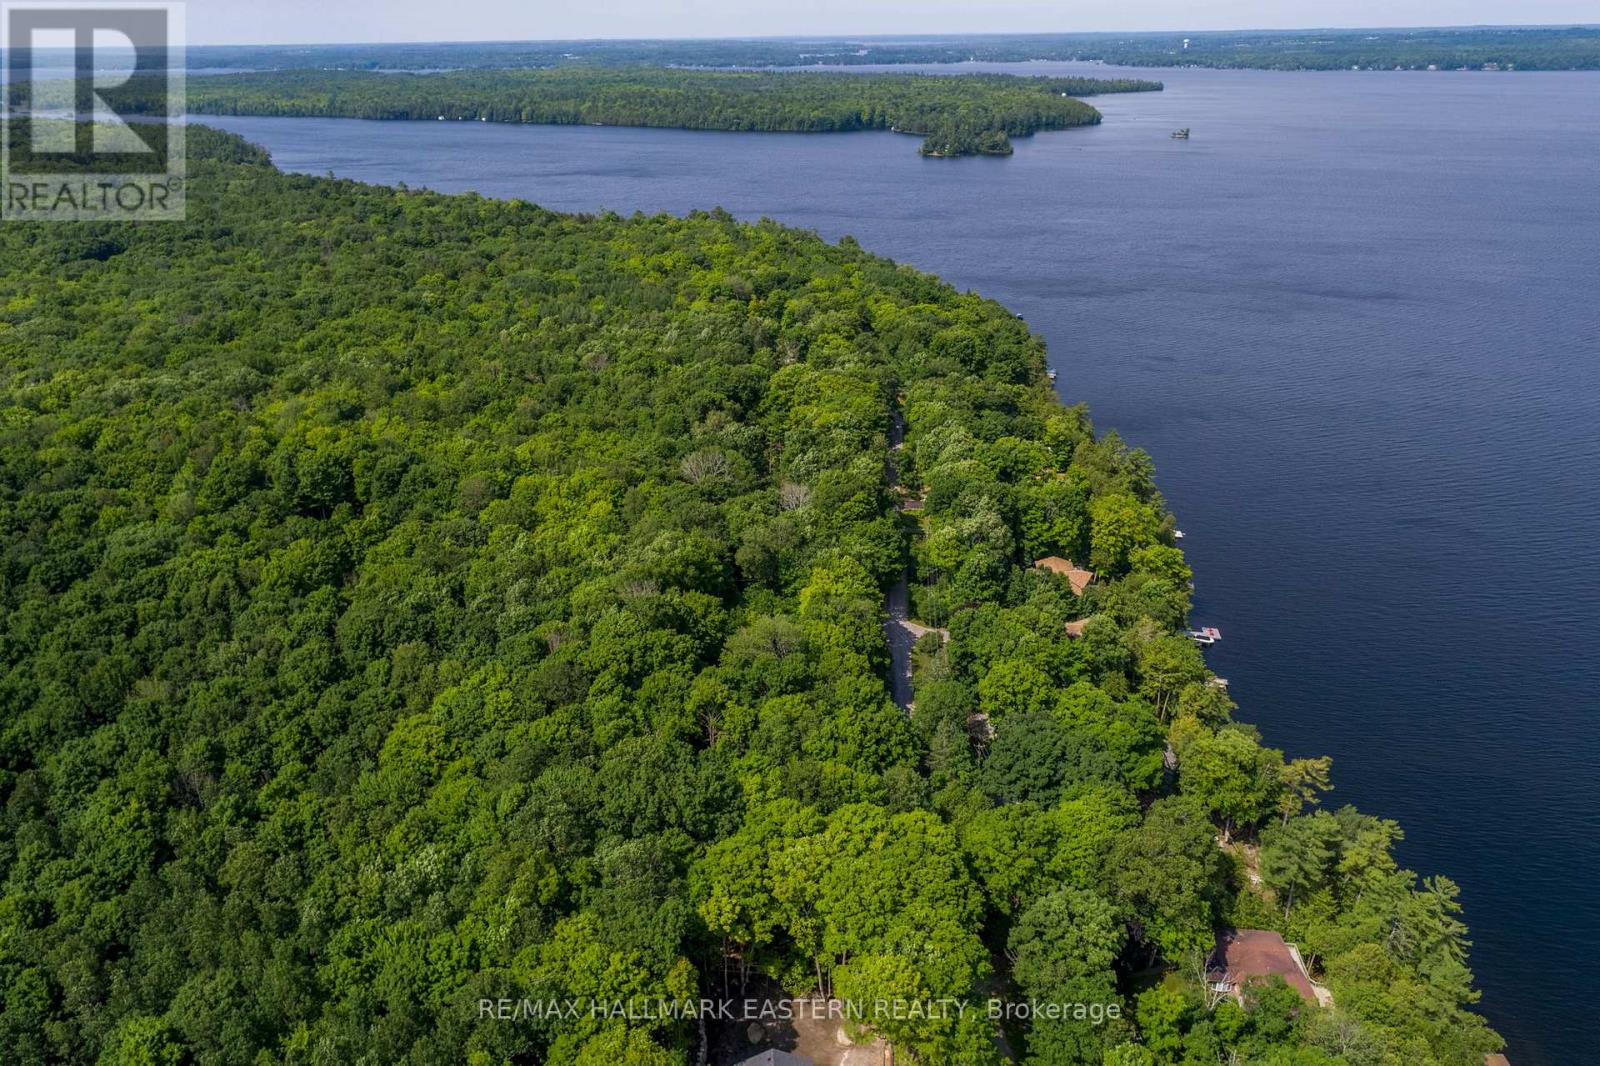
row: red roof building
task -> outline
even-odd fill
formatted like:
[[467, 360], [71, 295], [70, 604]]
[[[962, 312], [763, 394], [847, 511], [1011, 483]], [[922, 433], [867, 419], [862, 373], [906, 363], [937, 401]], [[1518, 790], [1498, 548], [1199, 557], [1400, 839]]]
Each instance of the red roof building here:
[[1035, 568], [1046, 570], [1055, 574], [1067, 577], [1075, 595], [1082, 595], [1084, 591], [1095, 578], [1095, 574], [1091, 571], [1077, 567], [1071, 560], [1053, 556], [1049, 556], [1037, 560], [1034, 564]]
[[1242, 999], [1244, 988], [1252, 981], [1280, 977], [1310, 1004], [1322, 1005], [1329, 994], [1313, 985], [1298, 954], [1277, 932], [1269, 930], [1228, 930], [1219, 935], [1216, 947], [1209, 961], [1207, 978], [1213, 989]]

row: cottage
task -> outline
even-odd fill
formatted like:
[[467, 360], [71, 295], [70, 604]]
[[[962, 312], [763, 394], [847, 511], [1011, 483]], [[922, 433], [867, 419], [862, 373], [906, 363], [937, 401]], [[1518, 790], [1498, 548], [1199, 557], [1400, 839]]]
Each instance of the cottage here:
[[1252, 981], [1280, 977], [1309, 1003], [1323, 1006], [1332, 1005], [1331, 993], [1311, 981], [1297, 949], [1284, 941], [1279, 933], [1269, 930], [1233, 930], [1221, 932], [1207, 966], [1207, 981], [1213, 991], [1230, 995], [1242, 1001], [1245, 987]]
[[1080, 619], [1065, 623], [1065, 630], [1068, 637], [1072, 639], [1078, 639], [1083, 636], [1089, 623], [1089, 619]]
[[1053, 556], [1048, 556], [1035, 561], [1035, 567], [1067, 578], [1075, 594], [1080, 596], [1094, 579], [1096, 575], [1091, 571], [1077, 567], [1071, 560]]

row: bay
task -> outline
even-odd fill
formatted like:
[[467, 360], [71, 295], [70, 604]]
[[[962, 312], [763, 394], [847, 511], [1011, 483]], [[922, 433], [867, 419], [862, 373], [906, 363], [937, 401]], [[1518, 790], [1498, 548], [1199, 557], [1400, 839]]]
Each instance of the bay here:
[[1332, 754], [1337, 790], [1328, 798], [1403, 822], [1405, 863], [1460, 882], [1486, 1014], [1507, 1037], [1517, 1066], [1600, 1062], [1600, 1038], [1588, 1015], [1590, 947], [1600, 940], [1600, 773], [1600, 658], [1592, 649], [1600, 586], [1600, 73], [1314, 73], [1160, 70], [1029, 64], [986, 68], [1026, 73], [1127, 73], [1164, 79], [1166, 93], [1094, 98], [1104, 125], [1018, 140], [1011, 159], [922, 160], [915, 139], [886, 133], [803, 135], [303, 119], [204, 119], [266, 146], [285, 169], [526, 199], [560, 211], [679, 212], [718, 206], [842, 237], [1007, 303], [1048, 341], [1061, 393], [1152, 454], [1198, 576], [1195, 622], [1223, 629], [1210, 660], [1269, 742], [1295, 755]]

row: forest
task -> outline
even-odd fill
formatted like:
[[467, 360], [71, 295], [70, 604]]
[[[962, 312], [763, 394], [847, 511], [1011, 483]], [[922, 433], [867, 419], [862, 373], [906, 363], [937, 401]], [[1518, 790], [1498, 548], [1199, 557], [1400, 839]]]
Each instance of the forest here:
[[1224, 31], [1178, 30], [1166, 32], [939, 36], [908, 34], [884, 37], [730, 40], [608, 40], [450, 44], [408, 44], [190, 47], [189, 64], [196, 68], [249, 68], [334, 67], [356, 69], [436, 69], [650, 65], [698, 67], [786, 67], [983, 62], [1076, 61], [1146, 67], [1183, 66], [1313, 70], [1467, 68], [1477, 69], [1488, 63], [1524, 70], [1600, 70], [1600, 26], [1463, 27]]
[[[1397, 823], [1331, 803], [1329, 761], [1265, 747], [1184, 634], [1192, 581], [1148, 457], [1055, 396], [1040, 341], [1004, 307], [841, 241], [717, 214], [566, 216], [530, 205], [285, 174], [240, 139], [191, 129], [189, 219], [180, 225], [0, 225], [0, 1055], [9, 1063], [680, 1066], [702, 1061], [703, 1029], [669, 1014], [483, 1017], [484, 1000], [674, 1002], [721, 995], [831, 995], [844, 1003], [979, 998], [1116, 1007], [1096, 1017], [895, 1016], [870, 1023], [906, 1063], [999, 1066], [1003, 1045], [1029, 1066], [1476, 1066], [1501, 1042], [1478, 1015], [1457, 886], [1396, 863]], [[1220, 927], [1281, 931], [1334, 1000], [1316, 1007], [1277, 979], [1213, 996], [1202, 965]], [[921, 622], [909, 714], [886, 686], [885, 592], [906, 574]], [[1054, 554], [1096, 571], [1086, 588], [1032, 564]]]
[[[417, 74], [310, 70], [209, 76], [189, 81], [187, 107], [196, 113], [662, 127], [735, 131], [836, 132], [886, 129], [929, 137], [924, 155], [1010, 154], [1010, 137], [1099, 123], [1099, 111], [1073, 97], [1098, 93], [1161, 90], [1160, 82], [990, 75], [944, 76], [689, 71], [650, 68], [470, 71]], [[116, 96], [131, 107], [164, 106], [159, 95], [145, 98], [136, 80]]]

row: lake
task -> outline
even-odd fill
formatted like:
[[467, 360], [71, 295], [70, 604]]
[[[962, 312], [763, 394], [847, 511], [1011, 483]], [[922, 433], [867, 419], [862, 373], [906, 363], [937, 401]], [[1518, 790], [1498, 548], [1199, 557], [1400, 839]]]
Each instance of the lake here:
[[[1592, 947], [1600, 941], [1600, 659], [1593, 650], [1600, 591], [1600, 74], [1298, 73], [1169, 70], [1133, 72], [1166, 80], [1166, 93], [1098, 98], [1103, 126], [1020, 139], [1012, 159], [922, 160], [917, 139], [885, 133], [796, 135], [329, 120], [229, 119], [215, 122], [266, 146], [285, 169], [531, 200], [563, 211], [680, 212], [717, 206], [841, 236], [1007, 303], [1048, 341], [1062, 394], [1152, 453], [1198, 578], [1196, 621], [1225, 633], [1209, 659], [1270, 743], [1293, 754], [1334, 756], [1337, 804], [1349, 802], [1404, 823], [1403, 861], [1426, 874], [1444, 873], [1461, 883], [1485, 1012], [1507, 1037], [1516, 1066], [1600, 1062], [1600, 1030], [1590, 1018]], [[1027, 71], [1083, 73], [1082, 65], [1028, 64]]]

